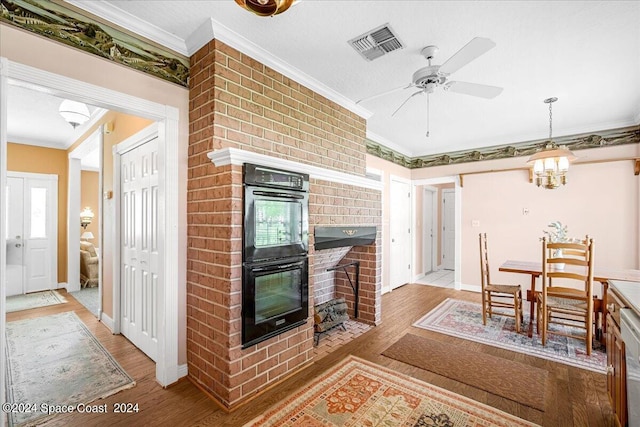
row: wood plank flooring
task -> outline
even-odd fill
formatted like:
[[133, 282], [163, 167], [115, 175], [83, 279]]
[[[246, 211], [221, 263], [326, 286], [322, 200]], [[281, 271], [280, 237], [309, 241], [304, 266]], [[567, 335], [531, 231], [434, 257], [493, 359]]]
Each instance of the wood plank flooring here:
[[[200, 426], [205, 427], [242, 426], [288, 395], [294, 389], [298, 388], [348, 355], [352, 354], [481, 402], [544, 426], [614, 426], [612, 410], [608, 401], [605, 375], [579, 369], [546, 360], [412, 327], [411, 324], [449, 297], [479, 302], [479, 294], [421, 285], [406, 285], [383, 296], [383, 323], [315, 362], [309, 367], [263, 393], [231, 413], [227, 413], [202, 393], [189, 381], [184, 379], [165, 389], [155, 382], [155, 364], [121, 335], [114, 335], [68, 293], [60, 291], [70, 302], [60, 305], [7, 314], [7, 321], [43, 316], [73, 309], [76, 313], [123, 367], [137, 382], [137, 386], [95, 403], [107, 403], [110, 409], [114, 403], [130, 402], [139, 404], [139, 413], [129, 414], [82, 414], [59, 415], [47, 421], [45, 426]], [[407, 332], [468, 347], [474, 350], [548, 370], [549, 374], [546, 395], [546, 410], [541, 412], [438, 375], [382, 356], [381, 352]]]

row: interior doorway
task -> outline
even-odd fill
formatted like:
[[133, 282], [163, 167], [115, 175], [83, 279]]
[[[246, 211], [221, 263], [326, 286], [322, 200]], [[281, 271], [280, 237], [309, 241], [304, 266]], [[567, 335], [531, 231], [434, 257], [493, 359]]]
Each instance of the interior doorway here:
[[438, 204], [438, 192], [436, 187], [425, 186], [423, 189], [423, 203], [422, 210], [423, 222], [422, 227], [423, 231], [422, 242], [422, 271], [427, 274], [437, 269], [437, 259], [438, 247], [436, 243], [438, 234], [437, 220]]
[[[422, 258], [424, 268], [415, 273], [419, 277], [415, 283], [447, 287], [461, 290], [461, 223], [461, 189], [457, 176], [413, 180], [414, 192], [419, 191], [423, 192], [423, 199], [429, 198], [426, 188], [432, 190], [436, 193], [431, 195], [435, 207], [432, 211], [434, 227], [433, 240], [434, 250], [432, 272], [427, 271], [428, 265], [423, 254]], [[417, 242], [421, 242], [423, 249], [427, 244], [429, 227], [423, 222], [422, 234], [416, 238]], [[429, 221], [425, 218], [428, 214], [425, 207], [428, 202], [424, 199], [421, 206], [423, 213], [423, 221]], [[448, 225], [443, 225], [445, 220], [444, 207], [449, 202]], [[449, 253], [447, 265], [443, 261], [443, 254], [445, 250]], [[451, 233], [446, 240], [443, 226], [449, 229]], [[448, 201], [443, 203], [445, 196]], [[445, 239], [448, 245], [445, 249]]]
[[443, 189], [442, 192], [442, 268], [448, 270], [455, 270], [455, 234], [456, 230], [455, 213], [455, 190], [451, 189]]
[[[9, 84], [39, 88], [54, 95], [103, 107], [108, 109], [151, 119], [158, 122], [159, 132], [164, 136], [158, 150], [159, 166], [163, 178], [159, 187], [159, 208], [160, 264], [161, 273], [158, 282], [158, 295], [157, 316], [165, 320], [158, 328], [158, 361], [156, 365], [156, 379], [163, 386], [173, 383], [186, 374], [186, 369], [178, 365], [179, 329], [174, 325], [179, 325], [180, 302], [179, 291], [184, 268], [178, 264], [181, 245], [185, 244], [185, 237], [179, 223], [180, 211], [181, 177], [181, 173], [187, 165], [173, 161], [164, 160], [179, 158], [178, 129], [179, 110], [175, 107], [158, 103], [38, 69], [0, 57], [0, 185], [2, 189], [6, 185], [7, 121], [7, 90]], [[4, 267], [0, 272], [0, 317], [5, 318], [6, 273]], [[118, 318], [109, 319], [102, 316], [101, 320], [117, 333], [120, 327]], [[0, 200], [0, 224], [4, 224], [6, 200]], [[4, 243], [0, 249], [0, 266], [6, 263], [6, 249]], [[0, 241], [5, 243], [7, 235], [5, 227], [0, 227]], [[0, 362], [0, 382], [5, 383], [4, 363]], [[5, 354], [4, 342], [0, 340], [0, 353]], [[0, 335], [4, 335], [5, 327], [3, 321], [0, 327]], [[119, 308], [119, 301], [114, 297], [114, 310]], [[0, 400], [6, 401], [4, 392], [0, 392]]]
[[390, 176], [390, 215], [389, 219], [390, 229], [390, 251], [389, 255], [390, 261], [390, 285], [392, 290], [400, 286], [411, 282], [412, 252], [411, 213], [412, 209], [411, 186], [410, 181], [404, 179], [399, 177]]

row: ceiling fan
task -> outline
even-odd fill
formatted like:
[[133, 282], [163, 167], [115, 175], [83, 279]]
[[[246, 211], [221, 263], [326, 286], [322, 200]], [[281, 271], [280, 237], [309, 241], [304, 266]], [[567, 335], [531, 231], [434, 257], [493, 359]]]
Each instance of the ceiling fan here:
[[427, 137], [429, 137], [429, 95], [441, 86], [443, 90], [489, 99], [499, 96], [503, 89], [499, 87], [473, 83], [448, 80], [449, 76], [459, 69], [496, 46], [494, 42], [487, 38], [475, 37], [442, 65], [432, 65], [431, 61], [438, 51], [438, 46], [427, 46], [420, 52], [427, 60], [429, 65], [421, 68], [414, 72], [410, 84], [395, 88], [357, 101], [358, 104], [364, 102], [402, 90], [414, 87], [419, 89], [408, 97], [392, 114], [393, 117], [411, 98], [425, 93], [427, 104]]

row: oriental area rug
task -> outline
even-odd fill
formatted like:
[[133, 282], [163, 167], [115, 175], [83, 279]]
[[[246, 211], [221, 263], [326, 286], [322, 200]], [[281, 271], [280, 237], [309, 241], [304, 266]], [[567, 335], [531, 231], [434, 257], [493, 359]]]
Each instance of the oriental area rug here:
[[[513, 351], [554, 361], [600, 373], [606, 373], [606, 354], [603, 348], [593, 348], [590, 357], [586, 355], [585, 344], [583, 340], [567, 337], [552, 333], [562, 329], [566, 330], [571, 327], [558, 325], [551, 325], [546, 346], [542, 346], [541, 339], [535, 332], [535, 324], [533, 337], [529, 338], [526, 333], [529, 321], [529, 316], [527, 312], [523, 313], [524, 321], [524, 326], [519, 334], [515, 332], [515, 320], [509, 317], [496, 315], [488, 319], [485, 327], [482, 322], [481, 304], [453, 299], [446, 299], [437, 307], [416, 322], [413, 326]], [[580, 331], [575, 329], [576, 335]]]
[[350, 355], [339, 364], [318, 377], [308, 385], [273, 407], [260, 417], [245, 425], [250, 426], [343, 426], [347, 427], [378, 426], [448, 427], [461, 426], [536, 426], [525, 420], [451, 392]]
[[48, 290], [47, 291], [11, 296], [6, 298], [6, 312], [12, 312], [47, 306], [65, 303], [66, 299], [57, 292]]
[[[46, 412], [57, 405], [70, 405], [87, 404], [97, 399], [106, 397], [136, 385], [133, 380], [98, 341], [79, 318], [72, 311], [31, 319], [10, 322], [6, 323], [7, 399], [8, 404], [23, 405], [20, 411], [9, 411], [8, 418], [10, 426], [29, 425], [40, 422], [50, 415]], [[35, 404], [24, 408], [25, 403]]]

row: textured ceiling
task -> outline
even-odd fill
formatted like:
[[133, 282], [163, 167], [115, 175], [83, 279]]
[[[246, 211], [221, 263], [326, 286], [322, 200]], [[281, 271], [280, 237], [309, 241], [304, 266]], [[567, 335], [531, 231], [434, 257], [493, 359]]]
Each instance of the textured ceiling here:
[[[440, 47], [433, 64], [442, 64], [474, 37], [488, 37], [496, 43], [496, 47], [453, 74], [450, 79], [504, 87], [502, 94], [490, 100], [439, 90], [430, 96], [430, 137], [426, 138], [426, 104], [423, 96], [415, 96], [393, 117], [392, 112], [416, 89], [397, 92], [359, 104], [372, 113], [367, 124], [369, 138], [409, 156], [435, 154], [546, 138], [548, 134], [548, 107], [541, 101], [553, 95], [560, 99], [554, 106], [554, 136], [573, 134], [633, 125], [640, 122], [640, 1], [475, 1], [471, 2], [395, 1], [337, 1], [303, 0], [283, 14], [270, 18], [260, 18], [237, 6], [233, 0], [205, 1], [152, 1], [118, 0], [99, 3], [133, 23], [171, 36], [185, 47], [198, 28], [212, 19], [248, 43], [256, 45], [298, 74], [304, 75], [353, 102], [410, 83], [413, 72], [427, 64], [420, 52], [427, 44]], [[363, 59], [348, 43], [350, 39], [385, 23], [389, 24], [406, 47], [370, 62]], [[12, 87], [9, 99], [9, 134], [19, 135], [23, 131], [11, 127], [24, 122], [21, 116], [46, 103], [21, 99], [22, 105], [17, 105]], [[49, 138], [55, 134], [45, 111], [37, 111], [39, 126], [25, 125], [23, 129], [43, 132], [28, 136], [33, 142]], [[70, 3], [89, 9], [98, 3], [79, 0]], [[57, 106], [49, 112], [52, 122], [57, 114]], [[67, 136], [61, 134], [55, 138], [64, 142]]]

